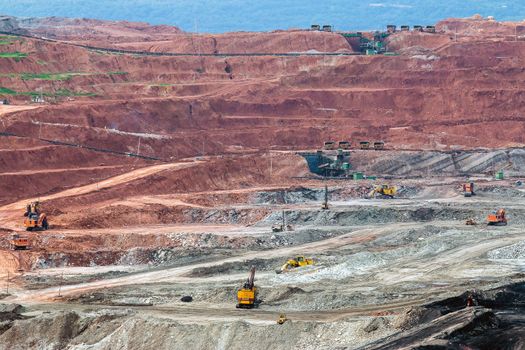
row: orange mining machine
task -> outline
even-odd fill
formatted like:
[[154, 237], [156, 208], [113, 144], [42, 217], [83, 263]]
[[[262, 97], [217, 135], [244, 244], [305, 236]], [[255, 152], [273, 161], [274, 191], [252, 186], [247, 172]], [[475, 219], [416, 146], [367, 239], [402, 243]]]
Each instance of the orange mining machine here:
[[503, 226], [507, 225], [507, 219], [505, 215], [505, 210], [503, 209], [499, 209], [488, 215], [487, 220], [487, 225], [494, 226]]
[[26, 210], [24, 214], [25, 219], [24, 221], [24, 225], [27, 231], [40, 230], [47, 230], [49, 226], [46, 214], [40, 211], [40, 203], [37, 201], [31, 203], [26, 206]]
[[10, 244], [10, 248], [13, 250], [24, 250], [29, 249], [29, 240], [27, 237], [19, 235], [20, 234], [14, 234], [9, 242]]

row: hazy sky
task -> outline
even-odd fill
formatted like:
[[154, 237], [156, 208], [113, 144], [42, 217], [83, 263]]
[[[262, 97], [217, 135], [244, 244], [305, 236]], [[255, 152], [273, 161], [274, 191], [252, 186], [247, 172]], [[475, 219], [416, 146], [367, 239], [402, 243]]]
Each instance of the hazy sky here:
[[525, 18], [525, 0], [442, 0], [438, 1], [402, 0], [324, 0], [320, 1], [306, 0], [265, 0], [255, 1], [233, 0], [191, 0], [4, 0], [0, 0], [0, 14], [20, 16], [42, 16], [85, 17], [103, 19], [142, 21], [158, 24], [169, 24], [178, 26], [187, 31], [219, 32], [241, 30], [253, 30], [260, 31], [276, 29], [301, 28], [308, 27], [312, 24], [332, 24], [337, 29], [379, 29], [390, 23], [397, 24], [416, 24], [427, 25], [448, 17], [466, 17], [478, 13], [486, 16], [491, 15], [501, 20], [520, 20]]

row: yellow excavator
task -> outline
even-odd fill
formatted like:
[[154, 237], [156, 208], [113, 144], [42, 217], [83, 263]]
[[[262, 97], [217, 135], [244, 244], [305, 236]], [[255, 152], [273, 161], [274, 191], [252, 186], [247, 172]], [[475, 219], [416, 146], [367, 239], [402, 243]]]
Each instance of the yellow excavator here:
[[238, 302], [236, 308], [253, 308], [256, 306], [257, 298], [257, 289], [254, 284], [255, 270], [255, 266], [252, 266], [250, 270], [249, 276], [247, 280], [243, 285], [237, 292], [237, 300]]
[[297, 256], [295, 257], [290, 259], [278, 270], [276, 270], [277, 275], [278, 274], [289, 271], [294, 268], [306, 266], [314, 264], [314, 260], [311, 258], [306, 258], [303, 256]]
[[26, 207], [26, 210], [24, 214], [25, 219], [24, 221], [24, 225], [27, 231], [38, 230], [47, 230], [49, 227], [47, 218], [46, 214], [40, 211], [40, 203], [37, 201], [29, 203]]
[[381, 185], [379, 186], [375, 186], [373, 190], [372, 191], [368, 193], [367, 198], [375, 198], [390, 199], [394, 198], [397, 192], [397, 188], [394, 186], [385, 185]]

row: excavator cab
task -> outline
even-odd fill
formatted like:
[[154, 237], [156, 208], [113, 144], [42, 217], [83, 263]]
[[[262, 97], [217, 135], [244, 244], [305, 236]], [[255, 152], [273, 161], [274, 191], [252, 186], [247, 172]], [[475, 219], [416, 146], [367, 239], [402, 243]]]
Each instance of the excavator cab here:
[[494, 226], [506, 226], [507, 224], [507, 219], [505, 213], [505, 209], [501, 208], [503, 209], [499, 209], [488, 215], [487, 220], [487, 225]]
[[24, 221], [24, 225], [27, 231], [38, 230], [47, 230], [49, 226], [48, 223], [46, 214], [40, 211], [40, 203], [37, 201], [30, 203], [26, 206], [26, 210], [24, 214], [25, 219]]

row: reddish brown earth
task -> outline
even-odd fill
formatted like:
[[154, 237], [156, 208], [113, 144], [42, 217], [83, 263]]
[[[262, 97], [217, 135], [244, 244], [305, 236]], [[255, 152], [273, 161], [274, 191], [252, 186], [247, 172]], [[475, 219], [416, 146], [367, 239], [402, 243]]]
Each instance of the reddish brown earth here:
[[[436, 149], [521, 146], [525, 143], [524, 106], [525, 44], [514, 24], [475, 20], [446, 20], [437, 25], [438, 33], [398, 33], [389, 38], [390, 50], [400, 53], [396, 56], [272, 56], [271, 53], [312, 52], [354, 52], [346, 40], [339, 34], [304, 31], [195, 35], [170, 27], [154, 27], [138, 23], [48, 19], [24, 28], [31, 34], [59, 40], [54, 42], [24, 37], [0, 48], [0, 52], [26, 52], [26, 58], [0, 58], [0, 98], [8, 98], [14, 106], [0, 111], [0, 144], [0, 226], [19, 230], [24, 201], [41, 197], [56, 229], [106, 229], [147, 224], [207, 222], [207, 209], [245, 202], [247, 194], [232, 192], [251, 188], [299, 185], [302, 181], [291, 178], [308, 172], [302, 158], [289, 154], [269, 156], [268, 151], [316, 149], [324, 140], [384, 140], [391, 149]], [[138, 51], [191, 53], [196, 56], [155, 56], [111, 53], [80, 48], [76, 43]], [[268, 213], [264, 208], [243, 213], [236, 222], [244, 225], [256, 222]], [[220, 57], [198, 56], [204, 53], [268, 53], [262, 56]], [[29, 95], [43, 93], [46, 103], [30, 104]], [[100, 188], [92, 187], [113, 177], [119, 181]], [[28, 76], [23, 74], [70, 74], [62, 77]], [[64, 192], [91, 185], [81, 192]], [[154, 168], [172, 163], [173, 168]], [[151, 158], [128, 157], [129, 153]], [[275, 169], [270, 177], [269, 162]], [[68, 143], [60, 146], [49, 141]], [[142, 168], [152, 172], [137, 173]], [[193, 159], [205, 156], [199, 163]], [[137, 174], [126, 178], [118, 175]]]

